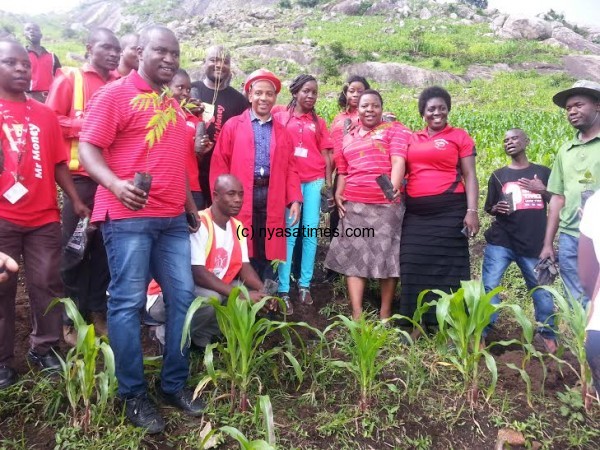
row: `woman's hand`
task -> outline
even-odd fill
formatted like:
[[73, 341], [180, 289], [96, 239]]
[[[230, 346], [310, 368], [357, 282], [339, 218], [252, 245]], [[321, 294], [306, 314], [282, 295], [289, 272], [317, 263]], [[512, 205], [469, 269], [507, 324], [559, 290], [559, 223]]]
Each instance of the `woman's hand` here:
[[335, 202], [338, 209], [339, 215], [342, 219], [345, 215], [346, 210], [345, 209], [344, 203], [346, 200], [342, 193], [336, 193], [335, 198]]
[[472, 210], [468, 210], [463, 221], [464, 226], [468, 229], [469, 233], [469, 237], [474, 237], [478, 233], [480, 226], [479, 219], [477, 211]]

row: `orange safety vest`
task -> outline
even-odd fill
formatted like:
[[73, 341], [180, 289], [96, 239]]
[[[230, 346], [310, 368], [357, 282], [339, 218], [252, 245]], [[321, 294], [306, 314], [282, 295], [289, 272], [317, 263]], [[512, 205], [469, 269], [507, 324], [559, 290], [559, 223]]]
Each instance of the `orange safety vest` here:
[[[60, 69], [64, 74], [72, 79], [74, 84], [72, 105], [73, 117], [80, 118], [83, 114], [85, 106], [85, 102], [84, 83], [82, 71], [80, 68], [70, 67], [64, 67]], [[69, 170], [76, 171], [80, 169], [80, 164], [78, 151], [79, 139], [72, 139], [70, 146], [70, 153]]]
[[[242, 223], [232, 217], [230, 221], [234, 244], [227, 271], [221, 280], [228, 284], [232, 282], [238, 274], [242, 267], [242, 244], [245, 240], [245, 237], [236, 231], [242, 227]], [[211, 210], [208, 208], [198, 213], [202, 224], [207, 228], [208, 234], [205, 257], [206, 257], [205, 267], [212, 273], [215, 267], [216, 245], [214, 237], [214, 225]]]

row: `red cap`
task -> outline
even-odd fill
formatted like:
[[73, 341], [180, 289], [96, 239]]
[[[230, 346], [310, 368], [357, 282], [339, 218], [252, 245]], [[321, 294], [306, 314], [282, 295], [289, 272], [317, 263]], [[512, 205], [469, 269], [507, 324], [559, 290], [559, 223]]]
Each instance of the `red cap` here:
[[271, 82], [274, 86], [277, 94], [281, 91], [281, 81], [273, 73], [266, 69], [258, 69], [250, 74], [246, 80], [244, 87], [245, 92], [248, 93], [253, 83], [263, 80]]

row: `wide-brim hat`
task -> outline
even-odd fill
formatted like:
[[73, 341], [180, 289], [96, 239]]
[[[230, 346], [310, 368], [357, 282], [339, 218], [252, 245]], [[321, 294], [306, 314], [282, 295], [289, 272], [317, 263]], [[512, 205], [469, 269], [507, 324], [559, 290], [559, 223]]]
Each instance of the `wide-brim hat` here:
[[277, 94], [281, 91], [281, 81], [270, 71], [266, 69], [258, 69], [250, 74], [247, 78], [244, 87], [244, 92], [249, 93], [251, 87], [255, 82], [263, 80], [271, 82], [274, 86]]
[[586, 80], [577, 80], [572, 87], [563, 91], [559, 92], [553, 96], [552, 100], [558, 107], [565, 108], [567, 100], [571, 97], [575, 95], [584, 95], [592, 97], [600, 100], [600, 84], [592, 81]]

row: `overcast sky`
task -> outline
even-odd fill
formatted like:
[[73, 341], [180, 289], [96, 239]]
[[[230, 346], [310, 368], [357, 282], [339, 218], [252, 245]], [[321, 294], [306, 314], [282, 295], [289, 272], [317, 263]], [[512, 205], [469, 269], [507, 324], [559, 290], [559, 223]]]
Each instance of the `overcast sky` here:
[[[488, 0], [490, 7], [497, 8], [504, 12], [516, 14], [534, 15], [541, 12], [546, 12], [551, 8], [564, 14], [569, 21], [584, 25], [595, 25], [600, 26], [600, 6], [598, 0]], [[53, 11], [62, 11], [70, 9], [80, 2], [79, 0], [0, 0], [0, 10], [3, 10], [16, 13], [41, 13]]]

